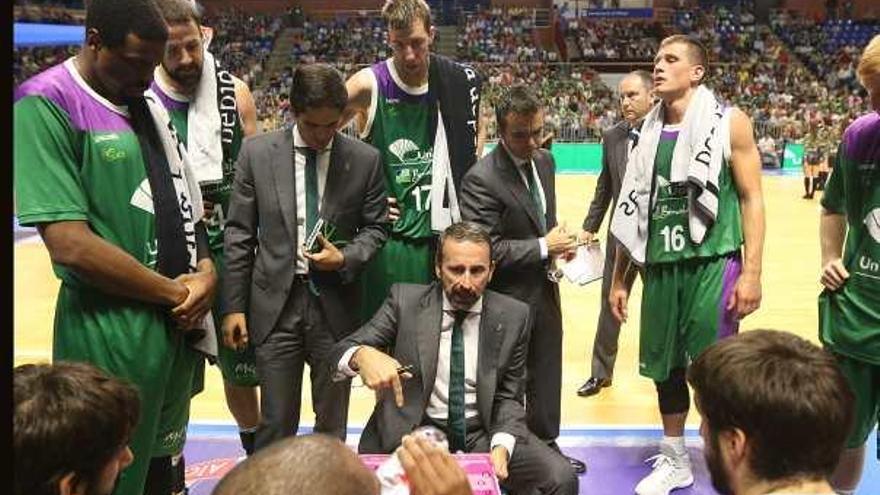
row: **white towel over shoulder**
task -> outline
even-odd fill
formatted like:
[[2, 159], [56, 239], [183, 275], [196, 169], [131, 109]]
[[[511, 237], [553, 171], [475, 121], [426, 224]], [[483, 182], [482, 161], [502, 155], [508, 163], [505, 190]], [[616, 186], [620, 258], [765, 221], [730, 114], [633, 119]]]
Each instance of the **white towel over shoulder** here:
[[[673, 153], [670, 178], [671, 182], [686, 182], [690, 185], [689, 198], [689, 228], [691, 241], [699, 245], [716, 218], [718, 209], [719, 177], [724, 158], [729, 155], [729, 114], [711, 91], [702, 85], [695, 90], [685, 114]], [[664, 122], [663, 105], [658, 103], [647, 115], [641, 128], [639, 142], [630, 154], [618, 201], [617, 208], [612, 217], [611, 233], [621, 244], [635, 263], [641, 265], [645, 264], [650, 213], [656, 193], [652, 188], [655, 158]]]

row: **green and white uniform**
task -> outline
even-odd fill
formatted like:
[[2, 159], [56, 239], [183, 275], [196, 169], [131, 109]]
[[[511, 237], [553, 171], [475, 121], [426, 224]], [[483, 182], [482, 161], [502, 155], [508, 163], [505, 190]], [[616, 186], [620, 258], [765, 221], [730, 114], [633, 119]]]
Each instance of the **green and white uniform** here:
[[[14, 109], [14, 162], [17, 209], [21, 225], [35, 225], [65, 221], [85, 221], [96, 235], [119, 248], [150, 269], [156, 268], [157, 250], [153, 201], [138, 138], [133, 132], [126, 108], [112, 104], [86, 85], [70, 59], [31, 78], [16, 90]], [[135, 460], [122, 474], [116, 495], [141, 495], [151, 457], [180, 453], [185, 442], [191, 391], [198, 387], [194, 370], [203, 357], [185, 344], [183, 334], [169, 318], [167, 307], [127, 299], [97, 289], [60, 264], [53, 264], [54, 273], [61, 281], [56, 307], [53, 342], [53, 360], [88, 361], [113, 375], [131, 381], [138, 389], [141, 400], [140, 420], [130, 442]]]
[[880, 422], [880, 114], [875, 112], [857, 119], [846, 130], [837, 154], [837, 160], [822, 199], [822, 205], [827, 211], [845, 215], [848, 227], [842, 260], [850, 276], [842, 287], [836, 291], [824, 290], [819, 297], [820, 340], [826, 348], [834, 352], [856, 396], [856, 423], [848, 441], [848, 447], [857, 447], [863, 445], [871, 431]]
[[[218, 287], [222, 287], [223, 276], [225, 269], [223, 250], [225, 220], [228, 210], [235, 170], [235, 164], [243, 138], [243, 128], [239, 117], [235, 122], [229, 156], [223, 156], [223, 182], [202, 186], [203, 197], [214, 204], [213, 215], [204, 219], [212, 257], [218, 276]], [[239, 352], [222, 345], [222, 298], [217, 295], [212, 312], [218, 337], [218, 364], [225, 382], [241, 386], [257, 386], [256, 360], [253, 346], [249, 344], [243, 351]], [[174, 126], [183, 144], [187, 145], [189, 98], [174, 91], [162, 82], [158, 73], [151, 87], [168, 111]]]
[[[662, 130], [655, 158], [655, 177], [656, 199], [651, 209], [641, 311], [639, 374], [659, 382], [665, 381], [672, 369], [685, 367], [707, 347], [719, 339], [738, 332], [738, 321], [725, 308], [741, 271], [740, 247], [743, 241], [739, 201], [726, 152], [719, 178], [718, 210], [716, 220], [706, 233], [702, 243], [698, 245], [691, 241], [688, 222], [688, 184], [670, 182], [672, 158], [678, 135], [677, 127], [667, 126]], [[729, 150], [729, 136], [724, 136], [725, 147]], [[729, 119], [729, 110], [723, 118]]]
[[401, 212], [400, 219], [394, 223], [389, 239], [365, 269], [362, 276], [363, 296], [362, 318], [369, 319], [385, 299], [392, 284], [401, 282], [427, 284], [433, 280], [434, 233], [431, 228], [430, 205], [434, 138], [432, 123], [436, 121], [437, 100], [427, 85], [417, 88], [403, 84], [390, 59], [374, 65], [370, 68], [374, 84], [367, 125], [361, 137], [381, 151], [388, 192], [397, 199]]

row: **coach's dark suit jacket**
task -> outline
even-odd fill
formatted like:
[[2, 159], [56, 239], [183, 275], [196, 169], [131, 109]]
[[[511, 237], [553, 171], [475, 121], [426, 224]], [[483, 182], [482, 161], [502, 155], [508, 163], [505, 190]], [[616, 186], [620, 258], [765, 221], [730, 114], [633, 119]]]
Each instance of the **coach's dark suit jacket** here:
[[612, 204], [612, 211], [619, 195], [623, 177], [626, 169], [630, 127], [625, 120], [609, 128], [603, 133], [602, 142], [602, 166], [593, 198], [590, 204], [588, 212], [583, 224], [583, 229], [590, 232], [597, 233], [606, 214], [609, 204]]
[[528, 409], [527, 414], [528, 426], [540, 439], [554, 440], [559, 434], [562, 345], [562, 327], [560, 302], [558, 285], [548, 280], [548, 260], [541, 260], [539, 239], [557, 224], [555, 193], [555, 163], [549, 151], [539, 149], [534, 152], [533, 159], [543, 190], [546, 202], [545, 222], [547, 230], [542, 229], [538, 219], [539, 212], [531, 197], [527, 186], [506, 149], [500, 142], [492, 152], [478, 161], [465, 176], [460, 197], [462, 219], [482, 223], [489, 229], [492, 238], [496, 268], [489, 288], [510, 295], [530, 305], [534, 312], [535, 320], [527, 362], [528, 376], [526, 392]]
[[[404, 406], [398, 409], [392, 393], [384, 394], [369, 420], [360, 439], [359, 453], [390, 453], [399, 446], [403, 436], [422, 424], [436, 377], [442, 318], [442, 288], [437, 282], [430, 285], [394, 284], [384, 304], [369, 322], [334, 346], [328, 363], [334, 373], [345, 351], [359, 345], [392, 349], [390, 354], [403, 365], [414, 365], [413, 377], [403, 382]], [[489, 436], [501, 431], [514, 435], [519, 443], [525, 440], [525, 411], [521, 401], [530, 324], [529, 307], [514, 299], [488, 290], [484, 292], [479, 332], [477, 382], [477, 405], [482, 425]]]
[[[583, 229], [590, 232], [597, 233], [610, 204], [614, 213], [627, 165], [630, 125], [624, 120], [603, 132], [602, 148], [603, 152], [602, 165], [594, 195], [583, 223]], [[609, 233], [605, 247], [605, 258], [600, 303], [601, 307], [593, 347], [591, 362], [591, 377], [607, 379], [612, 379], [617, 355], [620, 324], [612, 315], [608, 300], [613, 274], [615, 252], [617, 244], [614, 238]], [[626, 279], [627, 287], [631, 288], [635, 275], [635, 271]]]
[[[246, 312], [251, 343], [258, 345], [264, 341], [276, 323], [291, 290], [295, 274], [296, 254], [303, 241], [297, 237], [296, 191], [292, 151], [293, 139], [291, 128], [246, 138], [240, 152], [225, 232], [224, 313]], [[345, 259], [343, 268], [335, 272], [322, 272], [310, 267], [310, 277], [319, 290], [321, 304], [335, 339], [339, 340], [357, 327], [356, 315], [359, 302], [359, 284], [354, 282], [365, 264], [384, 243], [387, 237], [386, 212], [386, 190], [379, 154], [375, 148], [337, 133], [334, 138], [320, 211], [321, 217], [331, 222], [350, 242], [341, 249]]]

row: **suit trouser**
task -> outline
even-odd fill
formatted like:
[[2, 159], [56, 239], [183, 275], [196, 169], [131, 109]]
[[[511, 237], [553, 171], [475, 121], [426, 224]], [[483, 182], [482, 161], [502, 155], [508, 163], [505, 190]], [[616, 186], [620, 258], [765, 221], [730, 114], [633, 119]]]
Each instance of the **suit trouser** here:
[[[593, 345], [591, 371], [591, 377], [606, 379], [612, 379], [618, 350], [618, 344], [620, 328], [620, 324], [614, 317], [611, 311], [609, 300], [610, 290], [612, 282], [616, 247], [618, 243], [609, 235], [607, 243], [602, 282], [600, 312], [597, 325], [597, 329]], [[634, 274], [627, 278], [627, 288], [631, 289], [635, 278]]]
[[305, 362], [309, 364], [313, 409], [316, 416], [315, 431], [328, 434], [345, 440], [350, 390], [350, 379], [333, 383], [326, 360], [332, 347], [336, 341], [331, 332], [317, 296], [310, 293], [307, 281], [297, 277], [276, 325], [265, 340], [256, 346], [256, 363], [261, 389], [261, 421], [255, 436], [255, 450], [259, 450], [275, 441], [297, 433], [300, 417], [302, 379]]
[[562, 320], [558, 287], [551, 281], [545, 279], [538, 304], [533, 305], [535, 318], [531, 331], [527, 358], [526, 389], [526, 418], [528, 429], [539, 438], [548, 442], [555, 440], [559, 436], [561, 415], [562, 353]]
[[[568, 460], [532, 434], [528, 432], [526, 438], [517, 438], [513, 453], [508, 462], [508, 478], [499, 484], [513, 494], [529, 494], [536, 493], [554, 495], [576, 495], [579, 490], [579, 480]], [[468, 433], [466, 439], [468, 452], [490, 452], [490, 436], [483, 428]]]

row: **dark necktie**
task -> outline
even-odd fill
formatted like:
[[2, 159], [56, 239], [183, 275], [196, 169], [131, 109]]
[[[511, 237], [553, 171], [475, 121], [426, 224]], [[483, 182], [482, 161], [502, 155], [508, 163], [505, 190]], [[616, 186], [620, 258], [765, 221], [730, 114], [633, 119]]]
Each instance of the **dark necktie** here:
[[465, 391], [465, 350], [462, 324], [467, 314], [466, 311], [457, 310], [453, 312], [454, 320], [451, 340], [449, 386], [448, 393], [448, 408], [447, 427], [449, 438], [450, 452], [466, 451]]
[[546, 233], [546, 217], [539, 190], [537, 189], [540, 187], [535, 179], [534, 164], [530, 161], [523, 167], [527, 178], [530, 195], [538, 213], [538, 218], [542, 233]]
[[318, 219], [318, 190], [317, 167], [317, 151], [311, 148], [306, 148], [306, 155], [305, 177], [306, 207], [306, 235], [308, 236], [316, 224]]

